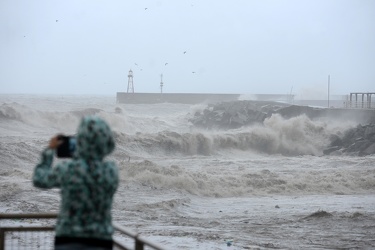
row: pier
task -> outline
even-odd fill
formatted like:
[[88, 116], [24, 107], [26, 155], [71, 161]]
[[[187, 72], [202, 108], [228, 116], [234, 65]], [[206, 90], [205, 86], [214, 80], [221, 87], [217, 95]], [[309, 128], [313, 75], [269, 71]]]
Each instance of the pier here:
[[[203, 93], [142, 93], [122, 92], [118, 92], [116, 97], [117, 103], [136, 104], [145, 104], [168, 103], [195, 104], [204, 103], [208, 103], [212, 104], [222, 102], [238, 101], [244, 95], [238, 94], [225, 94]], [[252, 99], [260, 101], [278, 101], [289, 102], [293, 101], [293, 96], [289, 95], [277, 94], [251, 94]]]
[[215, 94], [193, 93], [132, 93], [118, 92], [117, 95], [117, 103], [138, 104], [145, 104], [168, 103], [195, 104], [202, 103], [214, 103], [226, 101], [233, 101], [238, 100], [240, 94]]

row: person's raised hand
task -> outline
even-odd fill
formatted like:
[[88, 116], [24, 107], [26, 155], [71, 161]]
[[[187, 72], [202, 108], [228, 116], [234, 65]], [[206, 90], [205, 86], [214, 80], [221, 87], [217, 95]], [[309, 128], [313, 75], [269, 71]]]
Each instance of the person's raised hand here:
[[55, 135], [57, 136], [52, 137], [49, 142], [49, 148], [54, 149], [55, 149], [63, 142], [60, 136], [59, 135]]

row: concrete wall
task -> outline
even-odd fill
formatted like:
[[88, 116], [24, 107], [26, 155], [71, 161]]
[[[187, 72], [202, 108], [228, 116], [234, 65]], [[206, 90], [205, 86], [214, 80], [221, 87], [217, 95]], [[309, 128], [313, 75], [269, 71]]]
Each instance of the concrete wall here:
[[240, 94], [207, 94], [185, 93], [166, 93], [160, 94], [162, 93], [132, 93], [118, 92], [117, 95], [117, 103], [140, 104], [170, 103], [194, 104], [203, 103], [216, 103], [226, 101], [235, 101], [239, 99]]

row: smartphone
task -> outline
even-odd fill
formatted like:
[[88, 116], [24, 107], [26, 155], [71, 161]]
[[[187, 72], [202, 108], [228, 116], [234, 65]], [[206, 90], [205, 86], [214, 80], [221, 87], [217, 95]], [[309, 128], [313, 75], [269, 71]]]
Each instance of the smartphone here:
[[60, 135], [59, 138], [62, 142], [58, 147], [56, 151], [56, 153], [57, 157], [62, 158], [72, 158], [76, 148], [76, 138], [72, 136], [68, 136]]

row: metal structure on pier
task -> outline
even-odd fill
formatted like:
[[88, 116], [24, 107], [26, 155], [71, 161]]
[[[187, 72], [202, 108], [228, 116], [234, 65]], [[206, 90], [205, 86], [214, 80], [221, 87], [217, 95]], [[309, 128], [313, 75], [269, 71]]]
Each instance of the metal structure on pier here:
[[351, 108], [370, 109], [375, 109], [375, 99], [374, 97], [374, 102], [372, 98], [373, 94], [375, 97], [375, 92], [365, 92], [367, 93], [361, 92], [353, 92], [352, 94], [351, 92], [346, 103], [346, 108]]

